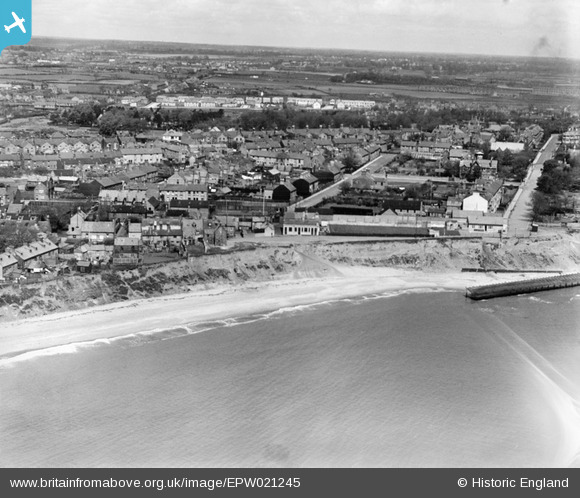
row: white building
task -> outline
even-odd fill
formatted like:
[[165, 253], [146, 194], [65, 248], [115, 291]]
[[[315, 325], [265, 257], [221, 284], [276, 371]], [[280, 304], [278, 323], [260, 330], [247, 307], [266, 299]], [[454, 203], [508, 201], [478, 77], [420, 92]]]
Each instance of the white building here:
[[491, 151], [503, 150], [501, 151], [509, 150], [512, 152], [520, 152], [524, 150], [524, 143], [518, 142], [494, 142], [490, 144]]
[[489, 211], [488, 210], [489, 205], [488, 200], [481, 196], [480, 192], [474, 192], [473, 194], [463, 199], [462, 210], [467, 211], [476, 211], [485, 213]]

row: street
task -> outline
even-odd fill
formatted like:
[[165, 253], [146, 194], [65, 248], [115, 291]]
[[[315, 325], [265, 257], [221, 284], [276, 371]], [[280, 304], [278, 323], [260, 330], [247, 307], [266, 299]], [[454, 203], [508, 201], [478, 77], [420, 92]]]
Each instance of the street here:
[[[512, 235], [529, 234], [532, 217], [531, 208], [531, 201], [533, 192], [536, 187], [537, 181], [540, 176], [543, 163], [552, 157], [558, 145], [558, 135], [552, 135], [535, 159], [531, 167], [531, 171], [522, 185], [508, 217], [508, 233]], [[382, 155], [366, 164], [351, 174], [346, 175], [342, 180], [328, 187], [293, 205], [289, 209], [313, 207], [325, 199], [333, 197], [339, 193], [342, 184], [362, 175], [365, 170], [372, 174], [391, 161], [397, 156], [393, 154]], [[443, 179], [418, 176], [396, 175], [388, 175], [389, 184], [396, 184], [423, 183], [429, 180], [443, 181]]]
[[518, 198], [515, 200], [515, 204], [508, 217], [508, 234], [515, 236], [529, 233], [532, 217], [531, 203], [533, 191], [536, 187], [538, 178], [540, 177], [543, 163], [551, 158], [558, 145], [558, 135], [552, 135], [538, 155], [536, 157], [534, 162], [531, 166], [532, 170], [520, 188], [521, 191]]
[[289, 211], [298, 208], [308, 208], [316, 205], [326, 198], [335, 197], [339, 192], [341, 186], [344, 182], [351, 181], [352, 179], [362, 175], [363, 171], [369, 171], [371, 174], [381, 167], [391, 162], [396, 157], [393, 153], [379, 156], [379, 157], [367, 163], [351, 174], [347, 174], [342, 180], [324, 189], [313, 194], [309, 197], [289, 207]]

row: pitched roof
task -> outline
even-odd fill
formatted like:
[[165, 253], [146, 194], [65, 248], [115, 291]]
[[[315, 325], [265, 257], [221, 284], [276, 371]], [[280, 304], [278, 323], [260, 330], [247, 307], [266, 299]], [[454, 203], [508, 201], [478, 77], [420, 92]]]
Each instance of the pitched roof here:
[[103, 178], [95, 180], [102, 188], [107, 188], [118, 185], [122, 184], [124, 182], [120, 179], [115, 177], [106, 177], [108, 178]]
[[503, 185], [503, 180], [499, 179], [498, 179], [485, 186], [485, 190], [482, 196], [487, 200], [489, 200], [496, 195]]
[[167, 185], [160, 187], [160, 191], [174, 191], [187, 192], [191, 191], [196, 192], [207, 192], [208, 188], [208, 184], [182, 184], [180, 185]]
[[361, 236], [421, 236], [425, 237], [429, 236], [429, 229], [421, 227], [386, 226], [380, 225], [357, 225], [337, 224], [329, 223], [328, 227], [330, 235]]
[[0, 267], [2, 268], [6, 268], [13, 265], [17, 264], [17, 262], [16, 258], [12, 255], [7, 253], [2, 253], [4, 254], [0, 254]]
[[288, 182], [286, 182], [286, 183], [275, 186], [273, 190], [275, 190], [281, 187], [284, 187], [290, 191], [291, 193], [296, 191], [296, 187], [292, 184]]
[[114, 229], [114, 222], [94, 222], [84, 221], [82, 227], [82, 232], [99, 233], [106, 233], [113, 234], [115, 230]]
[[125, 148], [120, 151], [124, 155], [147, 155], [158, 154], [158, 155], [162, 154], [162, 152], [161, 148]]
[[59, 249], [54, 243], [47, 239], [43, 241], [33, 242], [24, 246], [15, 249], [14, 253], [16, 257], [25, 261], [37, 257], [41, 256], [45, 254]]

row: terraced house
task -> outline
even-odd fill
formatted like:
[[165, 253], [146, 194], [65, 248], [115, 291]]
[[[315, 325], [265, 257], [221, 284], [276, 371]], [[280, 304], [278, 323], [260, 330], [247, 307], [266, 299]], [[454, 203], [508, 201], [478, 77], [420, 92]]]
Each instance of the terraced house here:
[[169, 202], [174, 199], [183, 200], [208, 201], [208, 184], [181, 184], [179, 185], [165, 185], [160, 188], [160, 194], [165, 202]]
[[121, 151], [123, 164], [155, 164], [160, 163], [163, 159], [163, 153], [161, 148], [126, 148]]

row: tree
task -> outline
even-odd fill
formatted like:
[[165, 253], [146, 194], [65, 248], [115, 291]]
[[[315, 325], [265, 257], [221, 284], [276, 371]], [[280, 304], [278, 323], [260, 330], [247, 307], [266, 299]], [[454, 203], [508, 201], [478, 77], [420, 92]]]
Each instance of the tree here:
[[511, 168], [511, 175], [518, 181], [522, 181], [526, 176], [529, 167], [530, 161], [524, 157], [517, 155], [513, 160]]
[[502, 151], [498, 151], [497, 155], [498, 163], [499, 166], [510, 166], [512, 165], [513, 157], [513, 153], [508, 149], [506, 149]]
[[0, 253], [4, 252], [7, 247], [11, 246], [15, 248], [19, 247], [37, 240], [38, 230], [35, 228], [27, 227], [22, 224], [14, 222], [7, 222], [7, 223], [0, 225]]
[[509, 128], [503, 128], [499, 131], [498, 136], [498, 141], [503, 142], [508, 142], [512, 141], [513, 136], [512, 133]]
[[560, 164], [559, 162], [555, 160], [548, 160], [543, 163], [542, 172], [542, 173], [549, 174], [561, 165]]
[[110, 211], [109, 207], [103, 204], [100, 204], [97, 211], [96, 216], [96, 221], [108, 221], [109, 219]]
[[473, 167], [472, 166], [466, 176], [466, 180], [469, 182], [473, 182], [478, 179], [481, 178], [481, 167], [477, 164], [476, 163]]
[[535, 191], [532, 195], [532, 209], [533, 219], [536, 220], [541, 219], [541, 217], [549, 213], [550, 207], [550, 202], [548, 196], [539, 191]]
[[44, 175], [48, 173], [49, 171], [47, 167], [45, 166], [37, 166], [33, 170], [32, 169], [33, 173], [40, 175]]
[[450, 161], [448, 160], [443, 163], [443, 167], [445, 171], [443, 176], [452, 177], [459, 177], [460, 175], [460, 163], [457, 161]]
[[329, 163], [333, 158], [334, 160], [334, 153], [331, 149], [327, 148], [324, 148], [323, 151], [324, 162], [327, 163]]
[[570, 185], [571, 181], [570, 173], [566, 172], [559, 168], [551, 170], [544, 171], [537, 182], [537, 190], [545, 194], [552, 195], [560, 194], [566, 187]]
[[81, 126], [89, 127], [94, 125], [99, 115], [101, 114], [102, 110], [99, 104], [81, 104], [71, 108], [66, 114], [66, 117], [69, 122]]
[[102, 135], [107, 136], [111, 136], [115, 135], [117, 131], [121, 128], [121, 120], [120, 116], [116, 113], [108, 112], [103, 114], [99, 120], [99, 131]]
[[347, 194], [352, 188], [352, 185], [350, 181], [349, 180], [345, 180], [340, 184], [339, 189], [340, 193], [343, 195]]
[[491, 146], [489, 142], [487, 141], [486, 141], [481, 145], [481, 149], [483, 153], [483, 158], [485, 159], [489, 159], [491, 150]]
[[566, 157], [566, 161], [572, 168], [576, 168], [580, 167], [580, 155], [576, 154], [572, 155], [569, 151]]
[[342, 161], [345, 166], [345, 168], [347, 172], [351, 172], [357, 168], [360, 163], [360, 159], [355, 152], [351, 149], [348, 154], [344, 157], [343, 161]]

